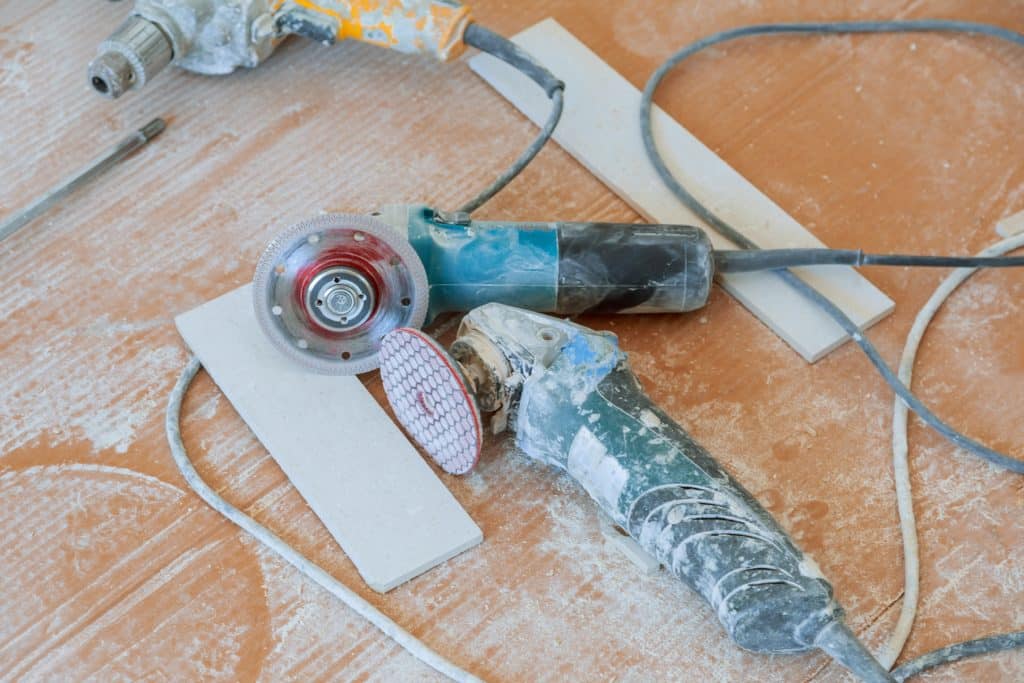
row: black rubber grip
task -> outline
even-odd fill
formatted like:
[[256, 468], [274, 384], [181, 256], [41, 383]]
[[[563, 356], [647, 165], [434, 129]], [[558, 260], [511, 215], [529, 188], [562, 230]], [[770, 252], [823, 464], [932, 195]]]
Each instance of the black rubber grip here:
[[703, 307], [708, 299], [714, 275], [714, 264], [711, 244], [704, 232], [691, 226], [590, 223], [566, 223], [558, 225], [559, 260], [557, 313], [572, 315], [588, 312], [606, 313], [619, 312], [687, 312]]

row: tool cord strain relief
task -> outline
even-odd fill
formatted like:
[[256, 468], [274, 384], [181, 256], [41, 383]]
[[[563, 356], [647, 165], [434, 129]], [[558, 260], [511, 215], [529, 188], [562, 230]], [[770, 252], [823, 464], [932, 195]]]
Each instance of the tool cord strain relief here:
[[816, 636], [814, 645], [825, 652], [841, 665], [850, 671], [865, 683], [894, 683], [895, 680], [867, 649], [843, 621], [836, 619], [825, 625]]

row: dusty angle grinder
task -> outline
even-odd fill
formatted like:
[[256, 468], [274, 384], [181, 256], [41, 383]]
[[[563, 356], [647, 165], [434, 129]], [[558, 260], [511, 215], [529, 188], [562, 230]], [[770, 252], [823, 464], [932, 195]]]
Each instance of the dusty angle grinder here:
[[387, 333], [402, 327], [418, 328], [443, 312], [462, 312], [492, 302], [563, 315], [590, 313], [683, 313], [706, 305], [716, 273], [733, 273], [812, 265], [1014, 266], [1024, 264], [1024, 258], [997, 259], [866, 254], [859, 250], [801, 249], [735, 251], [714, 249], [706, 233], [699, 228], [679, 225], [545, 222], [486, 222], [471, 220], [466, 214], [441, 212], [421, 205], [393, 205], [369, 215], [325, 214], [290, 227], [270, 243], [257, 264], [253, 289], [255, 314], [267, 336], [282, 353], [309, 369], [328, 374], [356, 374], [377, 368], [380, 343]]
[[703, 231], [683, 226], [618, 224], [481, 222], [419, 206], [390, 206], [370, 216], [327, 214], [291, 227], [270, 244], [257, 264], [253, 290], [256, 315], [269, 338], [283, 353], [311, 369], [332, 374], [353, 374], [377, 368], [377, 353], [384, 335], [400, 327], [419, 327], [439, 313], [468, 310], [495, 301], [533, 310], [571, 315], [590, 311], [651, 312], [682, 312], [701, 307], [707, 301], [714, 273], [711, 245]]
[[731, 638], [745, 649], [762, 653], [791, 653], [820, 648], [868, 681], [892, 680], [844, 623], [829, 583], [764, 509], [699, 444], [646, 396], [612, 333], [593, 331], [568, 321], [504, 305], [492, 303], [469, 311], [449, 352], [421, 331], [404, 327], [385, 336], [380, 353], [383, 384], [395, 414], [409, 433], [444, 470], [458, 475], [469, 471], [477, 462], [482, 446], [486, 413], [492, 433], [510, 431], [523, 454], [568, 472], [589, 494], [607, 515], [671, 572], [700, 594], [712, 607]]

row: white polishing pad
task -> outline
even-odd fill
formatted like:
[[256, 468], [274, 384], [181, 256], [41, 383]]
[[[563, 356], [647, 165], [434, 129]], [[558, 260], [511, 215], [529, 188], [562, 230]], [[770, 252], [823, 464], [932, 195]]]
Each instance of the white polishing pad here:
[[408, 432], [443, 470], [452, 474], [464, 474], [473, 469], [479, 459], [482, 446], [482, 419], [477, 403], [458, 365], [445, 350], [423, 332], [409, 328], [401, 328], [386, 335], [380, 347], [381, 376], [388, 399], [398, 419]]

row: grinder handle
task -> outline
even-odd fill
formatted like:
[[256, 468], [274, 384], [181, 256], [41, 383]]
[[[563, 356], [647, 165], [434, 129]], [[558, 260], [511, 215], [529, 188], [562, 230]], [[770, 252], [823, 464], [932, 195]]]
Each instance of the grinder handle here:
[[623, 356], [608, 354], [607, 347], [615, 348], [606, 335], [577, 334], [545, 371], [525, 382], [516, 423], [517, 444], [526, 454], [563, 468], [584, 487], [601, 508], [667, 568], [701, 595], [715, 610], [724, 627], [738, 644], [751, 651], [778, 653], [813, 649], [815, 637], [825, 626], [842, 616], [828, 583], [757, 501], [702, 448], [688, 433], [648, 399]]
[[463, 224], [442, 223], [430, 208], [410, 208], [408, 215], [409, 238], [424, 264], [431, 287], [431, 313], [466, 311], [488, 303], [501, 303], [540, 312], [574, 315], [590, 312], [654, 313], [692, 311], [706, 304], [714, 274], [713, 248], [704, 232], [690, 226], [593, 223], [472, 222]]
[[696, 227], [675, 225], [588, 223], [559, 223], [558, 228], [558, 292], [555, 312], [568, 315], [587, 313], [636, 313], [685, 312], [699, 309], [707, 303], [714, 274], [713, 248], [706, 234]]
[[[429, 53], [444, 61], [457, 57], [464, 51], [463, 35], [471, 19], [471, 9], [457, 0], [404, 0], [400, 3], [386, 0], [348, 0], [342, 3], [319, 0], [306, 0], [277, 14], [277, 21], [282, 29], [323, 43], [332, 43], [338, 40], [353, 39], [407, 53]], [[339, 3], [346, 11], [338, 12]]]

